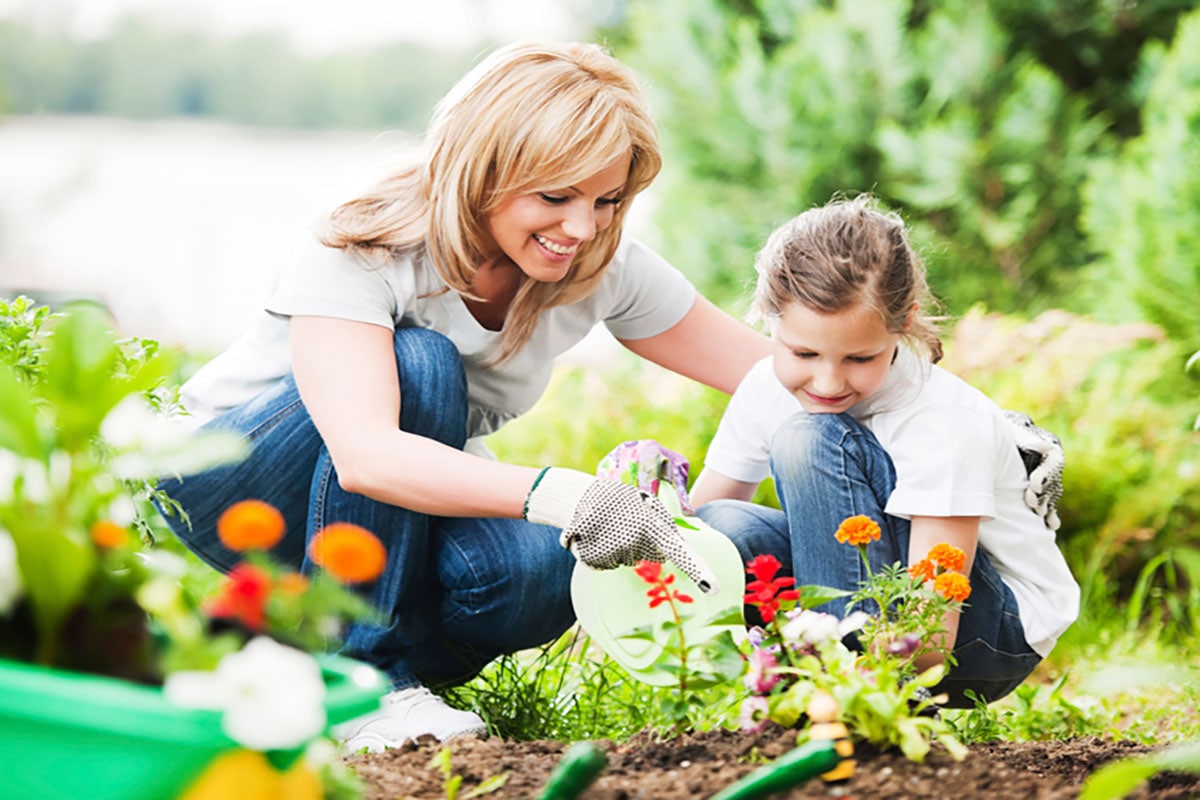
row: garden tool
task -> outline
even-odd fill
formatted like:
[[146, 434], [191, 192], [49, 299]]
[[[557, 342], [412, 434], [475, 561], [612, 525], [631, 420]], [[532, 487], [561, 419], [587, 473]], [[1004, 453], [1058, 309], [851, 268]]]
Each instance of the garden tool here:
[[[687, 460], [650, 440], [623, 443], [601, 461], [598, 476], [639, 486], [642, 491], [655, 491], [660, 502], [672, 514], [685, 539], [712, 569], [718, 580], [718, 590], [710, 594], [701, 592], [693, 581], [669, 561], [663, 564], [664, 574], [674, 574], [676, 587], [692, 597], [684, 624], [684, 636], [689, 643], [701, 643], [725, 631], [742, 632], [745, 628], [742, 612], [746, 576], [738, 549], [726, 536], [683, 510], [687, 472]], [[649, 684], [665, 686], [678, 684], [678, 675], [661, 668], [662, 643], [626, 636], [636, 628], [655, 625], [664, 619], [663, 608], [652, 609], [647, 600], [647, 585], [630, 566], [597, 571], [578, 561], [572, 574], [571, 591], [573, 606], [581, 626], [591, 639], [634, 677]]]
[[569, 747], [552, 773], [538, 800], [574, 800], [596, 779], [607, 764], [607, 759], [603, 751], [593, 742], [579, 742]]

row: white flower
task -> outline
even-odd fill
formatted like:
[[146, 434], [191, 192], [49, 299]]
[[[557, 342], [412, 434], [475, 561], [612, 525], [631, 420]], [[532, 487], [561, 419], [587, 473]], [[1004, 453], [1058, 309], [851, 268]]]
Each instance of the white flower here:
[[17, 562], [17, 551], [15, 543], [8, 532], [0, 527], [0, 615], [6, 616], [10, 613], [23, 593], [23, 584], [21, 574]]
[[226, 734], [247, 748], [258, 750], [285, 749], [306, 743], [324, 730], [326, 722], [324, 703], [325, 688], [319, 665], [309, 654], [281, 645], [268, 637], [256, 637], [239, 652], [225, 656], [214, 672], [178, 672], [168, 676], [163, 690], [168, 700], [182, 707], [223, 710], [222, 727]]
[[131, 527], [137, 518], [137, 510], [133, 502], [127, 494], [121, 493], [116, 496], [109, 504], [107, 516], [108, 520], [123, 527]]
[[859, 630], [869, 618], [865, 612], [857, 611], [840, 620], [835, 616], [810, 610], [804, 610], [791, 617], [780, 631], [785, 641], [814, 645], [827, 641], [839, 641], [849, 633]]

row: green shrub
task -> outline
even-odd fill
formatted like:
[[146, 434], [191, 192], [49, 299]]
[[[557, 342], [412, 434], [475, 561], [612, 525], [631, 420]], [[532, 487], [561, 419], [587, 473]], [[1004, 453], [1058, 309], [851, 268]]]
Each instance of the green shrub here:
[[[1085, 618], [1088, 595], [1129, 597], [1145, 565], [1160, 553], [1189, 544], [1200, 518], [1200, 434], [1190, 429], [1195, 394], [1179, 368], [1176, 347], [1152, 326], [1137, 324], [1110, 326], [1062, 312], [1048, 312], [1029, 322], [974, 310], [959, 322], [949, 343], [945, 366], [988, 393], [1003, 406], [1025, 411], [1062, 439], [1067, 457], [1059, 539], [1085, 591]], [[1170, 603], [1143, 603], [1146, 615], [1170, 613]], [[1187, 602], [1174, 604], [1176, 609], [1187, 609]], [[1186, 594], [1186, 580], [1177, 587]]]
[[1078, 233], [1079, 189], [1091, 157], [1112, 148], [1108, 122], [1023, 44], [1023, 31], [1003, 27], [984, 5], [964, 0], [930, 5], [891, 0], [874, 3], [790, 1], [663, 0], [631, 4], [629, 59], [650, 82], [667, 152], [658, 220], [667, 253], [718, 298], [742, 293], [752, 257], [770, 230], [785, 219], [840, 192], [873, 191], [910, 218], [929, 258], [933, 281], [951, 308], [960, 311], [979, 299], [996, 308], [1044, 307], [1057, 298], [1072, 302], [1073, 276], [1089, 262]]
[[1085, 210], [1083, 221], [1093, 247], [1102, 255], [1095, 279], [1105, 293], [1103, 306], [1129, 317], [1138, 313], [1162, 327], [1180, 346], [1180, 352], [1192, 352], [1200, 346], [1200, 232], [1200, 116], [1200, 9], [1182, 19], [1175, 41], [1168, 51], [1157, 45], [1148, 50], [1145, 60], [1149, 91], [1142, 112], [1143, 133], [1124, 147], [1118, 156], [1094, 164], [1084, 188]]

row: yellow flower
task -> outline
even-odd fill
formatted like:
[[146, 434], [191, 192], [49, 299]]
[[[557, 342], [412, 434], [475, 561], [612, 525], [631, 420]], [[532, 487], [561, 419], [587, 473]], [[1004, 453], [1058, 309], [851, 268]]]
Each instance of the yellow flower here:
[[957, 572], [947, 572], [937, 576], [934, 582], [934, 591], [941, 595], [948, 600], [960, 602], [964, 601], [970, 596], [971, 588], [968, 578]]
[[863, 515], [857, 515], [845, 519], [837, 529], [835, 537], [839, 543], [845, 543], [854, 546], [866, 545], [870, 541], [879, 541], [881, 534], [880, 526], [870, 517]]
[[965, 553], [960, 549], [946, 543], [939, 543], [930, 549], [927, 558], [934, 562], [945, 570], [961, 572], [965, 564]]
[[225, 546], [234, 551], [242, 551], [255, 549], [266, 550], [278, 543], [285, 533], [285, 522], [281, 513], [273, 506], [263, 501], [250, 499], [236, 503], [224, 511], [217, 521], [217, 532], [220, 539]]
[[343, 583], [356, 583], [374, 580], [381, 574], [386, 564], [386, 552], [381, 542], [370, 532], [359, 526], [348, 523], [332, 523], [317, 533], [310, 544], [309, 553], [314, 562]]
[[310, 583], [309, 579], [303, 575], [298, 573], [287, 573], [280, 578], [277, 585], [280, 592], [284, 594], [296, 596], [303, 594], [308, 590]]

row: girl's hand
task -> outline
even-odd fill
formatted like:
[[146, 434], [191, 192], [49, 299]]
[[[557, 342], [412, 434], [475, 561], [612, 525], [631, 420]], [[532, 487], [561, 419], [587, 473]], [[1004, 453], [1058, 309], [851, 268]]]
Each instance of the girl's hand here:
[[628, 483], [635, 486], [651, 496], [657, 497], [661, 481], [666, 480], [672, 485], [679, 499], [682, 513], [688, 516], [695, 516], [687, 494], [687, 482], [690, 466], [687, 458], [651, 439], [625, 441], [607, 454], [597, 465], [597, 476], [604, 479]]
[[671, 561], [705, 593], [715, 593], [719, 587], [714, 572], [687, 542], [675, 524], [672, 516], [657, 498], [627, 484], [595, 478], [574, 470], [558, 468], [546, 468], [532, 487], [526, 499], [524, 517], [529, 521], [561, 528], [560, 544], [574, 552], [577, 558], [590, 567], [604, 569], [634, 565], [641, 561]]
[[1003, 414], [1010, 425], [1019, 451], [1027, 471], [1029, 483], [1025, 493], [1026, 504], [1045, 521], [1046, 526], [1056, 532], [1061, 524], [1057, 511], [1057, 503], [1061, 497], [1063, 489], [1062, 481], [1065, 457], [1061, 442], [1054, 434], [1036, 425], [1028, 415], [1006, 409]]

